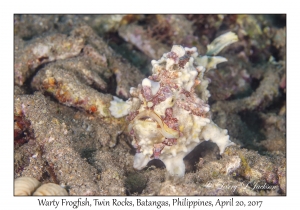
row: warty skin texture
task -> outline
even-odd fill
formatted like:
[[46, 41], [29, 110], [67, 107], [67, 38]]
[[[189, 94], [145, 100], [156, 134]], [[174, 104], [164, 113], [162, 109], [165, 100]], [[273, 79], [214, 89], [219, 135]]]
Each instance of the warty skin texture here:
[[164, 54], [161, 59], [152, 61], [152, 75], [144, 79], [140, 85], [136, 88], [131, 88], [130, 92], [131, 96], [126, 102], [115, 100], [111, 102], [110, 110], [113, 116], [118, 117], [122, 117], [114, 111], [117, 105], [119, 110], [123, 108], [123, 116], [128, 114], [127, 119], [129, 122], [128, 131], [133, 139], [132, 144], [136, 149], [136, 154], [134, 160], [134, 168], [140, 170], [144, 168], [151, 159], [160, 159], [165, 165], [167, 170], [171, 175], [178, 176], [184, 176], [185, 168], [183, 158], [202, 142], [210, 140], [218, 145], [221, 155], [226, 147], [235, 144], [229, 140], [229, 136], [226, 129], [219, 128], [211, 119], [210, 109], [207, 102], [210, 95], [207, 89], [208, 81], [203, 77], [205, 72], [214, 67], [221, 62], [228, 61], [224, 58], [219, 56], [214, 56], [224, 47], [236, 40], [236, 35], [230, 32], [218, 38], [209, 45], [209, 55], [199, 56], [196, 48], [185, 48], [179, 45], [174, 45], [170, 52]]

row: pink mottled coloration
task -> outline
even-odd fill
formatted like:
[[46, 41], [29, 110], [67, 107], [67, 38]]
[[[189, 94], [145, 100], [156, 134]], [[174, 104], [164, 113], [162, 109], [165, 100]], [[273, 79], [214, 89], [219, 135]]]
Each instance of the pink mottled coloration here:
[[177, 143], [177, 139], [175, 138], [165, 138], [165, 139], [162, 143], [166, 145], [166, 146], [170, 146], [178, 144]]
[[173, 129], [179, 131], [178, 119], [173, 117], [172, 118], [173, 113], [173, 109], [171, 108], [167, 108], [165, 112], [165, 118], [163, 120], [165, 124], [167, 124], [168, 127]]
[[166, 118], [168, 117], [172, 117], [173, 113], [173, 109], [171, 108], [167, 108], [165, 112]]
[[157, 82], [160, 80], [159, 75], [155, 74], [153, 75], [148, 77], [149, 79], [154, 81]]
[[163, 86], [163, 88], [162, 86], [153, 98], [152, 101], [154, 105], [154, 106], [160, 103], [165, 100], [167, 99], [165, 98], [171, 97], [173, 93], [172, 92], [171, 88], [168, 86]]
[[189, 61], [190, 57], [189, 55], [185, 55], [181, 57], [180, 56], [178, 64], [180, 68], [184, 68], [185, 64]]
[[174, 52], [170, 52], [167, 54], [167, 58], [170, 58], [174, 60], [176, 64], [178, 61], [178, 55]]
[[151, 88], [147, 86], [143, 86], [142, 89], [142, 93], [144, 97], [147, 101], [150, 101], [153, 97], [152, 93]]
[[139, 114], [139, 111], [132, 111], [134, 112], [130, 112], [128, 116], [127, 115], [126, 120], [131, 121]]
[[153, 147], [153, 155], [149, 158], [159, 159], [160, 153], [161, 155], [161, 151], [164, 149], [165, 145], [162, 143], [158, 143], [160, 144], [154, 144]]
[[[197, 47], [189, 48], [178, 45], [174, 45], [169, 53], [165, 53], [159, 60], [152, 60], [152, 75], [142, 81], [143, 88], [140, 84], [137, 88], [132, 88], [130, 91], [132, 98], [128, 99], [131, 104], [130, 116], [135, 111], [139, 111], [139, 115], [135, 117], [128, 117], [129, 121], [128, 130], [134, 129], [132, 145], [140, 145], [134, 160], [134, 168], [140, 170], [146, 167], [148, 162], [152, 159], [160, 159], [165, 165], [168, 172], [172, 175], [182, 177], [185, 172], [185, 166], [183, 158], [202, 142], [210, 140], [217, 144], [221, 155], [227, 146], [234, 145], [229, 139], [227, 131], [220, 128], [212, 122], [209, 105], [207, 104], [210, 94], [207, 88], [209, 82], [204, 75], [207, 69], [214, 67], [220, 62], [227, 61], [224, 57], [213, 59], [209, 57], [198, 57]], [[217, 39], [212, 46], [219, 52], [227, 42], [232, 42], [237, 39], [236, 35], [229, 31], [225, 38], [218, 38], [225, 40], [225, 44]], [[198, 97], [195, 91], [196, 89], [199, 93]]]
[[181, 100], [177, 100], [176, 103], [178, 106], [186, 110], [186, 111], [190, 111], [193, 115], [202, 116], [203, 118], [208, 111], [203, 108], [209, 108], [209, 105], [197, 97], [197, 96], [193, 91], [189, 92], [185, 90], [182, 90], [180, 95], [179, 98]]
[[178, 77], [178, 72], [169, 71], [165, 69], [159, 72], [160, 81], [165, 84], [169, 84], [171, 83], [175, 85], [174, 83], [175, 82], [171, 80], [178, 78], [179, 76]]

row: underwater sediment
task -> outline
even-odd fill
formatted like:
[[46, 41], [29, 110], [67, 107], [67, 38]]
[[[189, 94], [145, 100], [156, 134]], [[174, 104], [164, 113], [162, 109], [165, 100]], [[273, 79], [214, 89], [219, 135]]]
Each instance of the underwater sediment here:
[[[69, 195], [286, 195], [286, 69], [285, 16], [248, 15], [73, 15], [14, 15], [15, 47], [14, 73], [15, 79], [14, 96], [14, 177], [33, 177], [43, 184], [54, 183], [66, 189]], [[222, 63], [203, 74], [203, 81], [196, 85], [193, 94], [178, 92], [180, 98], [189, 99], [199, 97], [203, 102], [203, 107], [209, 107], [209, 114], [202, 109], [193, 108], [181, 103], [175, 105], [195, 114], [207, 117], [222, 129], [227, 129], [230, 141], [236, 143], [221, 151], [215, 142], [207, 141], [200, 142], [180, 158], [185, 169], [181, 177], [171, 176], [167, 165], [160, 161], [167, 149], [177, 145], [175, 139], [188, 131], [180, 130], [173, 119], [177, 108], [172, 105], [158, 108], [137, 120], [133, 127], [135, 133], [141, 131], [138, 124], [150, 124], [160, 134], [161, 126], [165, 126], [167, 140], [162, 150], [159, 146], [161, 142], [156, 142], [156, 150], [141, 148], [148, 151], [149, 160], [138, 171], [134, 165], [137, 147], [132, 144], [134, 139], [128, 128], [130, 122], [126, 116], [116, 117], [110, 111], [111, 102], [117, 97], [125, 101], [132, 97], [145, 99], [147, 103], [152, 102], [155, 96], [157, 104], [167, 100], [168, 94], [173, 87], [166, 85], [170, 75], [165, 76], [158, 89], [154, 87], [159, 80], [151, 73], [151, 60], [158, 60], [166, 53], [172, 52], [172, 45], [180, 45], [190, 49], [196, 47], [199, 55], [209, 54], [214, 56], [209, 47], [213, 40], [229, 31], [235, 32], [238, 40], [217, 53], [228, 60]], [[184, 67], [190, 58], [177, 60], [173, 53], [169, 55], [179, 67]], [[162, 121], [160, 125], [150, 117], [155, 113], [160, 113]], [[132, 96], [131, 87], [138, 87], [139, 83], [142, 93], [136, 92], [136, 96]], [[138, 108], [128, 116], [132, 119], [144, 110]], [[156, 97], [162, 86], [162, 98]]]

